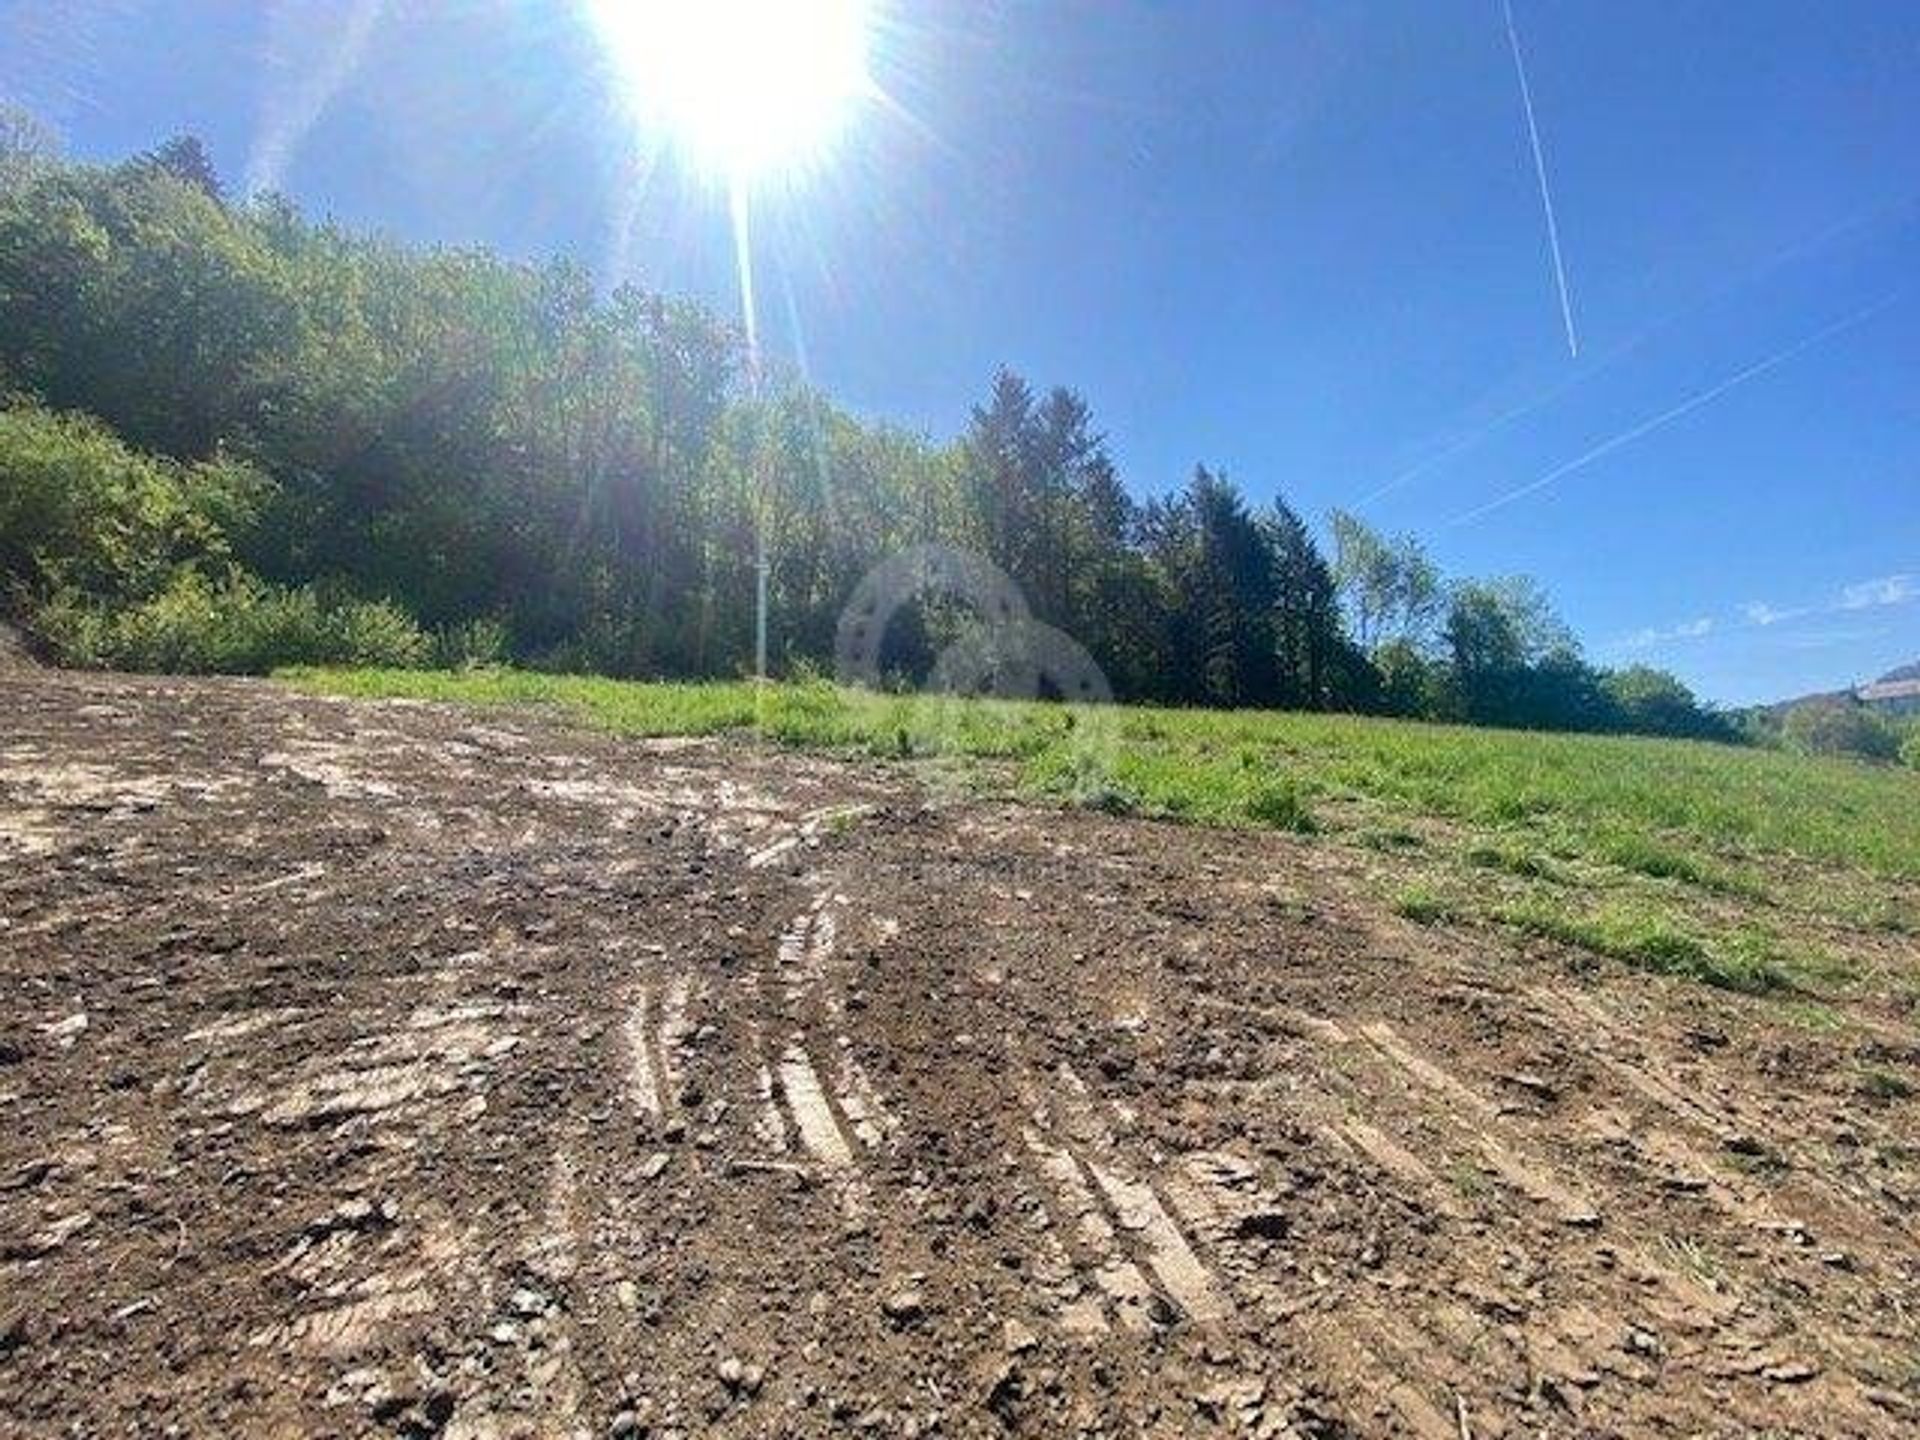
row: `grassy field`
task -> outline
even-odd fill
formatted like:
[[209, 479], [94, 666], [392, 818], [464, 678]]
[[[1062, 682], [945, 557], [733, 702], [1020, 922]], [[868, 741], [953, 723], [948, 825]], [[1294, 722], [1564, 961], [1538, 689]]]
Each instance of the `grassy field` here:
[[618, 733], [646, 736], [752, 731], [778, 743], [893, 758], [945, 761], [941, 771], [983, 788], [1012, 789], [1038, 800], [1206, 823], [1280, 828], [1353, 850], [1356, 867], [1400, 914], [1425, 924], [1492, 926], [1517, 937], [1541, 937], [1638, 966], [1746, 991], [1834, 991], [1868, 984], [1910, 995], [1920, 980], [1912, 937], [1920, 932], [1920, 774], [1771, 752], [1672, 741], [1495, 731], [1345, 716], [1115, 707], [1103, 709], [870, 694], [823, 685], [670, 684], [492, 671], [299, 670], [281, 678], [323, 693], [489, 704], [539, 704]]

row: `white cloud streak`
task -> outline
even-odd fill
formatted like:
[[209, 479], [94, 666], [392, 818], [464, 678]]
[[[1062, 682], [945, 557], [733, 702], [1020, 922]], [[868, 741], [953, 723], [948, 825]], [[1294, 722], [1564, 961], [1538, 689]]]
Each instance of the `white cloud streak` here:
[[1898, 291], [1823, 327], [1800, 340], [1749, 365], [1667, 409], [1600, 442], [1534, 480], [1456, 516], [1446, 523], [1448, 527], [1462, 525], [1529, 496], [1631, 443], [1678, 420], [1753, 379], [1791, 361], [1809, 349], [1872, 318], [1903, 298]]
[[1700, 617], [1669, 626], [1644, 628], [1613, 642], [1606, 648], [1621, 651], [1645, 651], [1673, 641], [1699, 638], [1713, 633], [1718, 626], [1712, 617]]
[[[1645, 651], [1673, 642], [1738, 631], [1769, 629], [1796, 620], [1898, 606], [1920, 600], [1920, 574], [1906, 572], [1843, 584], [1827, 603], [1785, 607], [1757, 600], [1739, 606], [1737, 618], [1700, 617], [1666, 626], [1646, 627], [1624, 636], [1602, 647], [1612, 651]], [[1783, 643], [1806, 643], [1809, 638], [1831, 640], [1878, 632], [1827, 632], [1817, 638], [1803, 635], [1785, 637]]]
[[[314, 124], [356, 71], [386, 0], [353, 0], [342, 16], [332, 6], [306, 7], [281, 1], [271, 12], [269, 65], [261, 78], [265, 95], [260, 124], [247, 160], [244, 175], [244, 191], [251, 196], [276, 189], [283, 183], [286, 169]], [[308, 32], [316, 22], [326, 27], [328, 36], [317, 45], [318, 60], [296, 79], [286, 80], [270, 72], [272, 64], [300, 65], [314, 36]]]
[[1904, 603], [1920, 595], [1920, 585], [1913, 574], [1900, 574], [1855, 583], [1844, 587], [1838, 609], [1858, 610]]

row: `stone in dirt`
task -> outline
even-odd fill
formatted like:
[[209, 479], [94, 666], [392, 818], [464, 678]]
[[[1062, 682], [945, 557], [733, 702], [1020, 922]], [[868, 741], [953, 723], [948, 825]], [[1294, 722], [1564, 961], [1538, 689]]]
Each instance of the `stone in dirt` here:
[[904, 1286], [889, 1293], [882, 1302], [883, 1313], [898, 1325], [910, 1324], [924, 1317], [926, 1309], [924, 1293], [916, 1286]]

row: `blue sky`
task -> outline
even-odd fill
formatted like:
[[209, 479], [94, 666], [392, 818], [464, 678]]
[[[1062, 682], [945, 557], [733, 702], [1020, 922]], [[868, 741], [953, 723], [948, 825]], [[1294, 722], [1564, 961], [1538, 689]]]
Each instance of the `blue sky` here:
[[[1579, 358], [1570, 357], [1500, 1], [1090, 3], [885, 6], [874, 74], [893, 102], [856, 112], [830, 165], [757, 199], [758, 287], [768, 345], [794, 355], [796, 317], [813, 376], [856, 411], [950, 436], [999, 363], [1084, 392], [1137, 494], [1179, 485], [1197, 460], [1225, 469], [1259, 500], [1280, 489], [1305, 513], [1342, 505], [1424, 538], [1450, 574], [1531, 572], [1545, 582], [1597, 661], [1662, 663], [1722, 702], [1770, 698], [1848, 683], [1920, 656], [1920, 118], [1920, 7], [1905, 0], [1824, 5], [1746, 0], [1513, 0], [1558, 223]], [[0, 91], [51, 121], [77, 156], [116, 157], [184, 129], [200, 134], [231, 181], [270, 180], [315, 211], [424, 241], [488, 244], [522, 257], [569, 253], [595, 268], [737, 307], [725, 194], [629, 123], [592, 30], [568, 0], [270, 4], [17, 0], [0, 4]]]

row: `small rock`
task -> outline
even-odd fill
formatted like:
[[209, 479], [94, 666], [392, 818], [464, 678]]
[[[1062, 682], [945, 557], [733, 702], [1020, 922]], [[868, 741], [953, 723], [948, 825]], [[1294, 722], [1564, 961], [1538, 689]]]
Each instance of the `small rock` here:
[[43, 1157], [30, 1160], [15, 1169], [4, 1181], [0, 1181], [0, 1191], [17, 1191], [35, 1187], [53, 1173], [56, 1167], [52, 1159]]
[[618, 1411], [613, 1417], [608, 1428], [608, 1433], [612, 1440], [633, 1440], [640, 1432], [639, 1419], [631, 1409]]
[[94, 1217], [90, 1212], [76, 1212], [53, 1222], [23, 1243], [18, 1242], [0, 1247], [0, 1255], [10, 1259], [31, 1259], [63, 1248], [72, 1237], [91, 1225]]
[[1870, 1387], [1863, 1391], [1864, 1398], [1878, 1407], [1896, 1415], [1905, 1416], [1920, 1416], [1920, 1403], [1896, 1391], [1882, 1387]]
[[1816, 1378], [1820, 1372], [1819, 1367], [1808, 1362], [1796, 1360], [1770, 1366], [1761, 1371], [1764, 1379], [1777, 1384], [1801, 1384]]
[[370, 1405], [384, 1389], [384, 1378], [379, 1370], [371, 1368], [358, 1368], [343, 1373], [325, 1393], [323, 1402], [328, 1408], [354, 1404]]
[[917, 1287], [908, 1286], [891, 1292], [882, 1302], [883, 1313], [898, 1324], [913, 1323], [925, 1314], [925, 1302], [923, 1294]]
[[1640, 1327], [1629, 1327], [1625, 1341], [1625, 1348], [1633, 1353], [1656, 1358], [1664, 1354], [1664, 1348], [1659, 1339], [1653, 1332]]
[[1003, 1323], [1004, 1347], [1009, 1353], [1018, 1354], [1031, 1350], [1038, 1345], [1038, 1337], [1033, 1330], [1018, 1319], [1010, 1318]]
[[665, 1171], [669, 1163], [669, 1155], [665, 1152], [655, 1152], [641, 1167], [641, 1179], [649, 1181], [656, 1179]]
[[513, 1290], [508, 1299], [508, 1307], [514, 1314], [527, 1318], [536, 1317], [546, 1312], [550, 1305], [548, 1297], [539, 1291], [528, 1287], [523, 1286]]
[[1521, 1071], [1507, 1074], [1503, 1078], [1515, 1086], [1528, 1091], [1545, 1100], [1553, 1100], [1557, 1094], [1555, 1087], [1545, 1079], [1530, 1072]]
[[731, 1391], [740, 1391], [744, 1385], [746, 1371], [743, 1362], [737, 1358], [729, 1356], [720, 1361], [717, 1368], [717, 1374], [722, 1384]]
[[622, 1309], [631, 1312], [638, 1309], [640, 1296], [638, 1286], [631, 1279], [623, 1279], [615, 1285], [615, 1299]]
[[80, 1011], [57, 1021], [47, 1023], [40, 1028], [62, 1049], [71, 1048], [78, 1038], [88, 1029], [89, 1021], [86, 1012]]

